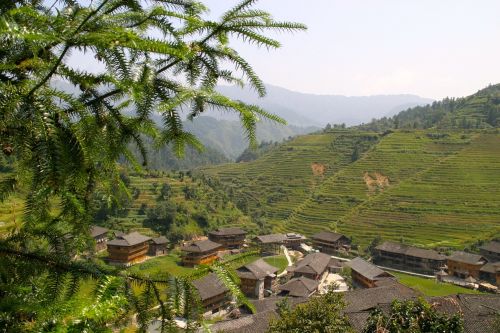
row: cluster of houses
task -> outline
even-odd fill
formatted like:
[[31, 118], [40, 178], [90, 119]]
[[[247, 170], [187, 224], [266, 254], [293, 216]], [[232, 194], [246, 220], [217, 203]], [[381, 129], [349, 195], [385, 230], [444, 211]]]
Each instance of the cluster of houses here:
[[[445, 270], [447, 275], [466, 280], [472, 277], [498, 285], [498, 259], [500, 255], [499, 242], [492, 242], [481, 247], [481, 254], [473, 254], [462, 252], [454, 252], [449, 256], [433, 251], [391, 242], [382, 243], [374, 249], [372, 262], [359, 257], [346, 261], [342, 261], [333, 255], [348, 251], [351, 246], [349, 238], [343, 235], [325, 231], [312, 236], [312, 243], [315, 250], [307, 253], [302, 245], [305, 240], [304, 236], [293, 234], [274, 234], [255, 237], [254, 242], [259, 246], [263, 256], [277, 254], [282, 246], [304, 252], [305, 256], [282, 272], [261, 258], [236, 270], [241, 282], [241, 290], [250, 298], [257, 309], [257, 314], [246, 314], [217, 322], [210, 328], [214, 331], [235, 332], [266, 332], [270, 318], [277, 316], [276, 304], [286, 296], [292, 306], [304, 302], [322, 290], [321, 286], [329, 282], [328, 277], [348, 267], [354, 289], [344, 292], [347, 307], [344, 311], [355, 330], [361, 332], [371, 311], [378, 305], [387, 310], [393, 300], [413, 299], [424, 296], [417, 291], [399, 283], [394, 276], [383, 267], [426, 275], [441, 276]], [[480, 295], [453, 295], [445, 297], [435, 297], [427, 299], [439, 310], [448, 313], [461, 313], [464, 317], [466, 332], [482, 332], [490, 326], [500, 308], [500, 296], [488, 294]], [[229, 291], [214, 273], [194, 282], [196, 288], [201, 296], [206, 316], [219, 316], [229, 313], [234, 305]], [[217, 233], [228, 234], [227, 230], [218, 230]]]
[[[463, 281], [466, 286], [489, 286], [485, 290], [494, 291], [500, 286], [500, 242], [490, 242], [481, 247], [479, 255], [457, 251], [448, 256], [435, 251], [393, 242], [384, 242], [373, 249], [371, 262], [359, 257], [349, 260], [341, 260], [333, 255], [347, 254], [351, 248], [351, 241], [347, 236], [334, 232], [324, 231], [313, 235], [309, 241], [302, 235], [293, 233], [261, 235], [252, 239], [254, 245], [258, 247], [263, 257], [282, 253], [284, 249], [301, 251], [303, 258], [281, 272], [268, 261], [260, 258], [237, 269], [241, 290], [252, 302], [258, 310], [256, 314], [243, 314], [215, 323], [211, 330], [229, 332], [266, 332], [270, 318], [277, 315], [276, 304], [285, 296], [293, 306], [305, 302], [312, 296], [325, 290], [332, 282], [331, 277], [348, 267], [354, 290], [344, 292], [347, 306], [344, 311], [355, 330], [361, 331], [371, 310], [376, 306], [388, 307], [392, 300], [422, 297], [418, 292], [401, 284], [385, 268], [432, 276], [446, 282]], [[168, 242], [165, 237], [152, 238], [136, 232], [129, 233], [113, 232], [114, 239], [108, 240], [109, 231], [101, 227], [92, 227], [91, 234], [95, 241], [97, 250], [107, 249], [109, 263], [128, 265], [143, 261], [146, 257], [166, 254]], [[224, 253], [238, 253], [248, 247], [246, 232], [240, 228], [220, 228], [209, 233], [207, 239], [194, 240], [186, 243], [180, 248], [182, 264], [188, 266], [213, 263]], [[439, 309], [463, 313], [467, 332], [479, 332], [487, 326], [500, 308], [500, 297], [492, 295], [458, 295], [454, 296], [428, 299]], [[235, 303], [229, 290], [216, 274], [212, 273], [192, 282], [202, 301], [205, 317], [222, 316], [233, 312]], [[306, 241], [313, 246], [305, 245]]]
[[117, 231], [113, 232], [114, 238], [115, 239], [109, 240], [108, 236], [110, 233], [109, 229], [98, 226], [92, 226], [90, 232], [90, 233], [96, 244], [96, 251], [108, 250], [108, 256], [107, 261], [112, 264], [123, 265], [127, 266], [136, 263], [144, 261], [149, 256], [159, 256], [167, 253], [168, 240], [163, 236], [154, 238], [143, 235], [137, 232], [132, 232], [128, 234]]
[[[404, 244], [386, 241], [374, 248], [372, 260], [374, 267], [384, 267], [421, 274], [437, 276], [440, 280], [481, 286], [488, 290], [493, 290], [500, 286], [500, 242], [492, 241], [480, 247], [480, 254], [457, 251], [448, 256], [433, 250], [424, 249]], [[143, 261], [146, 257], [166, 254], [168, 241], [165, 237], [152, 238], [136, 232], [128, 234], [114, 232], [115, 239], [108, 240], [109, 229], [93, 226], [90, 233], [95, 240], [97, 250], [107, 249], [109, 263], [128, 265]], [[181, 247], [183, 265], [192, 266], [211, 263], [219, 258], [221, 252], [240, 251], [245, 248], [247, 235], [245, 230], [235, 227], [217, 229], [208, 233], [208, 239], [193, 240]], [[293, 233], [258, 235], [253, 240], [263, 255], [280, 254], [282, 247], [292, 250], [302, 250], [307, 240], [303, 235]], [[312, 247], [321, 253], [330, 255], [350, 252], [351, 242], [347, 236], [329, 231], [323, 231], [311, 236]], [[241, 268], [248, 271], [244, 274], [245, 289], [271, 290], [274, 288], [266, 288], [267, 284], [260, 278], [263, 287], [258, 287], [248, 281], [250, 276], [254, 275], [252, 282], [263, 275], [262, 271], [270, 271], [263, 261], [249, 267]], [[357, 268], [371, 272], [367, 276], [359, 275], [353, 276], [354, 280], [365, 286], [373, 285], [374, 279], [379, 277], [375, 268], [369, 270], [359, 259], [352, 262], [358, 264]], [[298, 280], [288, 285], [310, 288], [313, 284]], [[322, 260], [315, 258], [314, 263]], [[312, 278], [304, 273], [303, 277]], [[307, 262], [307, 257], [301, 262]], [[262, 295], [263, 291], [256, 294]]]

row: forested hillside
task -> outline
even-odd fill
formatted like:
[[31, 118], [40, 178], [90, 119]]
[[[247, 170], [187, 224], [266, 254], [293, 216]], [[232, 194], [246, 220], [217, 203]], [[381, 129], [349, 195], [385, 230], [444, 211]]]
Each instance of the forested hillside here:
[[409, 109], [389, 118], [386, 117], [361, 126], [358, 128], [370, 130], [381, 130], [403, 128], [432, 128], [432, 127], [449, 129], [454, 128], [466, 129], [498, 127], [500, 124], [500, 84], [495, 84], [487, 87], [470, 96], [462, 98], [446, 98], [441, 101], [424, 106], [418, 106]]
[[388, 131], [381, 134], [348, 129], [330, 131], [320, 134], [302, 136], [266, 153], [255, 161], [201, 169], [202, 173], [222, 182], [233, 200], [245, 213], [262, 218], [275, 231], [295, 231], [310, 235], [320, 230], [328, 229], [346, 233], [361, 245], [366, 245], [376, 236], [428, 247], [463, 247], [482, 239], [487, 239], [500, 234], [500, 192], [497, 185], [500, 181], [500, 136], [496, 130], [469, 131], [455, 130], [404, 130]]

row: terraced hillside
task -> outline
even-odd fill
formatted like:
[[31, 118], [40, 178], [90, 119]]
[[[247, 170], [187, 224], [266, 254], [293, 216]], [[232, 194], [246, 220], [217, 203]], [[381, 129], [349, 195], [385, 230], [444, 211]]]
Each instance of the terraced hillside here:
[[322, 134], [317, 134], [301, 136], [280, 146], [278, 149], [274, 149], [257, 160], [247, 163], [235, 163], [209, 168], [202, 169], [203, 174], [219, 179], [226, 187], [226, 191], [237, 205], [250, 215], [259, 214], [264, 214], [272, 225], [278, 227], [290, 214], [297, 206], [302, 204], [321, 184], [351, 162], [355, 149], [360, 154], [367, 150], [379, 140], [379, 135], [372, 133], [365, 133], [346, 131], [338, 131]]
[[[111, 216], [105, 221], [96, 221], [96, 223], [115, 230], [132, 231], [138, 231], [147, 235], [154, 236], [158, 234], [147, 222], [147, 211], [168, 201], [175, 203], [177, 211], [176, 216], [176, 224], [180, 225], [179, 232], [187, 237], [204, 234], [206, 230], [220, 226], [242, 226], [250, 232], [257, 233], [257, 226], [231, 202], [223, 192], [212, 188], [200, 180], [196, 180], [186, 175], [181, 176], [173, 173], [159, 173], [158, 175], [134, 176], [129, 177], [130, 182], [128, 187], [131, 197], [129, 204], [117, 214]], [[24, 203], [21, 193], [8, 198], [0, 206], [0, 235], [7, 232], [12, 228], [21, 226], [23, 215]], [[161, 198], [161, 189], [164, 184], [169, 184], [171, 191], [167, 198]], [[196, 216], [206, 216], [206, 225], [201, 225], [196, 220]], [[190, 194], [188, 198], [184, 192], [187, 187]]]
[[[300, 137], [252, 162], [220, 166], [203, 170], [204, 174], [217, 178], [229, 188], [234, 200], [238, 197], [251, 197], [248, 209], [267, 212], [268, 221], [276, 231], [295, 231], [309, 235], [323, 229], [337, 230], [353, 237], [356, 244], [367, 245], [377, 234], [386, 239], [401, 240], [427, 247], [444, 246], [459, 247], [500, 234], [500, 135], [495, 133], [427, 130], [415, 131], [397, 131], [383, 135], [353, 131], [335, 132]], [[315, 175], [314, 168], [316, 162], [328, 167], [322, 176]], [[358, 148], [361, 141], [364, 148]]]
[[[148, 235], [152, 235], [156, 233], [150, 229], [145, 222], [147, 218], [146, 211], [167, 201], [174, 202], [177, 206], [177, 216], [185, 218], [182, 232], [188, 235], [200, 235], [204, 234], [204, 228], [197, 223], [193, 217], [198, 213], [207, 213], [209, 226], [244, 226], [251, 231], [256, 226], [224, 196], [220, 191], [216, 191], [200, 181], [196, 181], [187, 176], [178, 177], [172, 174], [164, 174], [156, 176], [130, 176], [129, 191], [138, 193], [127, 208], [124, 217], [112, 217], [104, 224], [116, 230], [138, 231]], [[164, 184], [169, 184], [171, 192], [167, 199], [160, 196], [161, 189]], [[191, 197], [185, 197], [185, 187], [190, 189]]]

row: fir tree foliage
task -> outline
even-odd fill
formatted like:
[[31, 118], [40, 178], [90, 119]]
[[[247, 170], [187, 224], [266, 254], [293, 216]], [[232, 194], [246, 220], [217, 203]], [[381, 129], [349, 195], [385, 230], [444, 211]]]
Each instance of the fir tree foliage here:
[[[167, 276], [154, 279], [104, 267], [95, 262], [78, 259], [89, 247], [90, 208], [96, 195], [111, 201], [116, 192], [131, 196], [118, 172], [117, 161], [125, 159], [137, 168], [148, 163], [143, 139], [147, 136], [159, 146], [169, 144], [177, 155], [183, 155], [186, 145], [203, 150], [202, 142], [182, 128], [182, 112], [193, 120], [209, 107], [238, 114], [249, 142], [255, 144], [255, 126], [262, 118], [280, 122], [284, 120], [255, 106], [229, 99], [213, 90], [222, 81], [231, 84], [248, 84], [262, 96], [266, 93], [264, 85], [251, 66], [231, 45], [231, 39], [238, 38], [255, 45], [272, 49], [281, 46], [278, 41], [265, 35], [269, 31], [289, 32], [306, 29], [302, 24], [275, 21], [270, 14], [254, 8], [256, 1], [246, 0], [225, 12], [217, 22], [205, 19], [207, 8], [199, 2], [188, 0], [104, 0], [86, 1], [64, 0], [14, 0], [0, 2], [0, 144], [4, 155], [14, 161], [15, 172], [1, 178], [0, 200], [21, 189], [26, 195], [23, 225], [0, 240], [0, 331], [53, 331], [65, 327], [71, 331], [107, 331], [131, 313], [136, 313], [139, 329], [143, 331], [151, 318], [162, 317], [162, 331], [174, 331], [173, 317], [180, 316], [188, 317], [188, 329], [196, 326], [199, 315], [192, 306], [196, 297], [188, 281]], [[98, 280], [95, 306], [86, 309], [76, 321], [62, 320], [64, 311], [56, 306], [75, 294], [84, 279]], [[69, 59], [74, 51], [94, 60], [105, 69], [99, 72], [83, 70], [73, 66]], [[160, 113], [164, 127], [158, 130], [151, 118]], [[136, 160], [130, 150], [131, 143], [141, 152], [141, 161]], [[72, 87], [71, 92], [59, 87], [56, 80]], [[162, 294], [163, 287], [169, 290], [168, 297]]]

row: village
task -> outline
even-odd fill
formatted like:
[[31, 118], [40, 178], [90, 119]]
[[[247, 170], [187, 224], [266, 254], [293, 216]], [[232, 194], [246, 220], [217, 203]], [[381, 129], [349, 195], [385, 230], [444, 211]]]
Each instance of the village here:
[[[448, 255], [435, 251], [388, 241], [383, 242], [374, 248], [370, 258], [352, 257], [350, 238], [346, 235], [328, 231], [319, 232], [308, 239], [302, 235], [294, 233], [261, 235], [249, 238], [245, 230], [235, 227], [217, 229], [209, 232], [207, 236], [184, 242], [178, 248], [181, 253], [179, 266], [194, 267], [198, 265], [207, 265], [230, 256], [257, 250], [259, 257], [234, 269], [239, 279], [241, 291], [249, 298], [256, 309], [256, 313], [251, 313], [245, 308], [237, 306], [228, 289], [215, 273], [210, 273], [192, 282], [198, 293], [204, 310], [204, 318], [213, 322], [211, 329], [217, 332], [264, 332], [270, 319], [276, 315], [276, 304], [285, 298], [292, 306], [305, 302], [311, 297], [323, 294], [330, 290], [344, 293], [347, 305], [345, 312], [354, 328], [361, 331], [371, 310], [378, 306], [387, 306], [391, 301], [422, 297], [422, 293], [399, 282], [396, 274], [400, 272], [433, 280], [445, 286], [451, 284], [483, 292], [476, 294], [460, 294], [429, 298], [431, 302], [444, 311], [463, 313], [466, 332], [482, 332], [479, 321], [489, 320], [496, 315], [495, 311], [488, 311], [487, 303], [498, 304], [498, 296], [492, 295], [499, 292], [500, 282], [500, 242], [492, 241], [481, 246], [479, 253], [456, 251]], [[108, 250], [106, 260], [109, 264], [127, 267], [168, 253], [170, 245], [165, 237], [150, 238], [139, 233], [111, 232], [105, 228], [94, 226], [91, 231], [98, 251]], [[273, 266], [273, 257], [286, 258], [286, 264]], [[149, 331], [155, 332], [159, 322], [153, 322]], [[179, 319], [179, 327], [183, 325], [182, 319]], [[110, 234], [114, 239], [108, 240]]]

